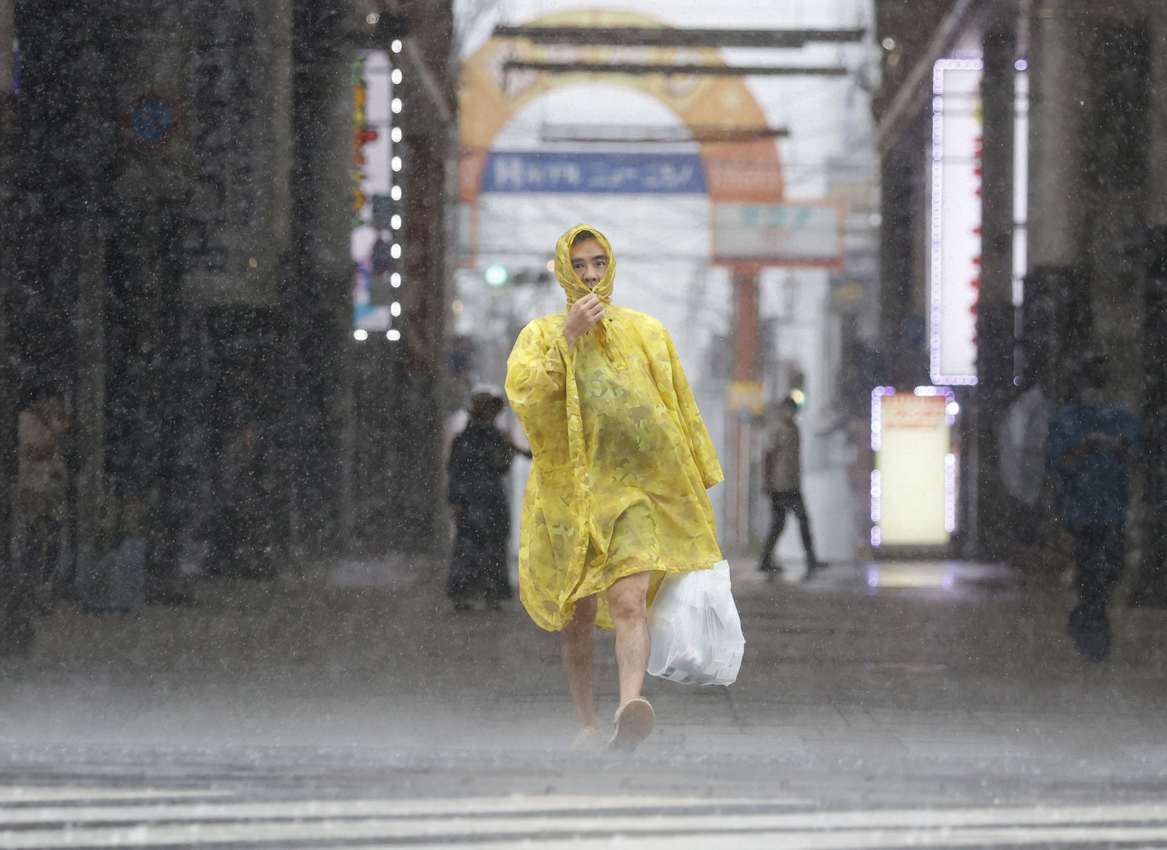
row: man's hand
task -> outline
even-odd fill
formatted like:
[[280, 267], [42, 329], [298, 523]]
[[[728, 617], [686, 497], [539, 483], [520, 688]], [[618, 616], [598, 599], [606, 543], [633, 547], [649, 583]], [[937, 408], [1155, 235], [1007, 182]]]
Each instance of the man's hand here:
[[574, 303], [568, 312], [564, 327], [564, 335], [570, 347], [574, 347], [577, 340], [588, 332], [604, 317], [604, 305], [595, 294], [588, 294]]

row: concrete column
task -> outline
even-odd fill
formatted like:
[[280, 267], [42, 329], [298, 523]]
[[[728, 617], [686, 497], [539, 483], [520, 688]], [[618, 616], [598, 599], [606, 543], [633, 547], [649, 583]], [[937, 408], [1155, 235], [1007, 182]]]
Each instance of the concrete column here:
[[185, 249], [184, 296], [196, 304], [270, 306], [278, 300], [279, 263], [286, 248], [290, 197], [288, 189], [290, 159], [279, 157], [290, 150], [290, 11], [287, 0], [191, 0], [182, 7], [191, 41], [189, 91], [184, 106], [183, 141], [190, 155], [191, 191]]
[[75, 278], [72, 309], [76, 337], [73, 352], [75, 506], [75, 576], [89, 575], [104, 552], [101, 548], [101, 523], [106, 517], [108, 494], [106, 470], [106, 328], [107, 254], [109, 250], [112, 213], [108, 176], [117, 157], [119, 143], [117, 122], [118, 106], [110, 81], [114, 78], [118, 60], [111, 45], [116, 18], [110, 10], [92, 16], [86, 27], [69, 34], [64, 56], [75, 55], [71, 68], [74, 78], [61, 84], [61, 92], [76, 99], [70, 118], [72, 132], [62, 134], [62, 148], [73, 149], [72, 139], [83, 133], [88, 143], [71, 154], [76, 157], [74, 189], [80, 202], [71, 208], [60, 232], [70, 246], [64, 253], [64, 266]]
[[[12, 608], [20, 602], [12, 596], [20, 584], [18, 578], [10, 572], [14, 564], [12, 548], [14, 506], [17, 466], [17, 412], [19, 408], [13, 371], [12, 335], [9, 326], [11, 312], [10, 295], [16, 271], [11, 242], [15, 227], [0, 228], [0, 619], [0, 656], [17, 650], [19, 626], [12, 621]], [[15, 166], [16, 117], [12, 73], [15, 32], [13, 0], [0, 0], [0, 220], [11, 223], [16, 219]]]
[[984, 69], [982, 81], [982, 249], [981, 286], [977, 310], [977, 383], [973, 408], [976, 461], [975, 491], [976, 508], [970, 541], [979, 557], [994, 560], [1003, 557], [1008, 536], [1008, 500], [1000, 475], [997, 429], [1012, 394], [1014, 309], [1012, 302], [1013, 248], [1013, 170], [1017, 18], [1018, 12], [1015, 0], [999, 0], [992, 10], [983, 45]]
[[292, 229], [291, 272], [283, 302], [289, 318], [287, 357], [295, 401], [288, 414], [296, 424], [291, 430], [288, 459], [294, 471], [296, 528], [293, 536], [311, 552], [333, 550], [342, 540], [342, 527], [351, 521], [352, 499], [344, 484], [342, 439], [349, 419], [352, 373], [346, 361], [352, 355], [351, 314], [350, 205], [353, 133], [352, 118], [352, 49], [344, 27], [351, 17], [350, 0], [330, 0], [324, 3], [295, 3], [293, 115]]
[[[66, 443], [71, 479], [68, 516], [79, 571], [95, 553], [97, 524], [105, 509], [104, 453], [104, 296], [110, 205], [108, 174], [112, 171], [119, 134], [117, 99], [111, 85], [113, 13], [108, 9], [82, 9], [77, 0], [55, 0], [51, 3], [21, 4], [16, 8], [22, 48], [20, 158], [12, 164], [21, 171], [22, 215], [19, 220], [21, 299], [16, 311], [20, 322], [10, 329], [19, 335], [21, 366], [30, 377], [49, 380], [61, 386], [72, 400], [72, 432]], [[85, 26], [61, 26], [61, 22], [85, 19]]]
[[0, 0], [0, 95], [11, 96], [13, 89], [14, 47], [16, 38], [14, 0]]
[[1068, 390], [1067, 354], [1077, 352], [1090, 340], [1092, 323], [1088, 285], [1081, 241], [1086, 190], [1083, 179], [1082, 139], [1086, 129], [1087, 66], [1082, 53], [1087, 32], [1077, 3], [1066, 0], [1032, 0], [1029, 24], [1030, 49], [1029, 174], [1027, 245], [1029, 271], [1026, 277], [1023, 313], [1023, 347], [1026, 371], [1056, 399]]
[[1161, 3], [1151, 3], [1151, 52], [1149, 179], [1148, 240], [1142, 336], [1143, 374], [1142, 410], [1146, 444], [1144, 494], [1142, 564], [1133, 590], [1133, 601], [1138, 605], [1167, 606], [1167, 422], [1161, 413], [1167, 404], [1167, 8]]
[[[760, 389], [760, 378], [758, 342], [759, 285], [760, 269], [747, 267], [734, 270], [732, 276], [734, 292], [734, 354], [730, 408], [732, 426], [734, 430], [733, 442], [732, 469], [728, 470], [728, 477], [732, 484], [732, 503], [733, 543], [740, 552], [751, 543], [751, 523], [754, 489], [751, 485], [751, 473], [753, 454], [753, 413], [749, 405], [749, 396], [755, 388]], [[734, 390], [745, 394], [746, 398], [734, 399]]]
[[1151, 136], [1149, 151], [1149, 189], [1148, 222], [1153, 226], [1167, 226], [1167, 5], [1157, 2], [1149, 3], [1150, 10], [1151, 48], [1150, 114]]
[[879, 324], [878, 346], [879, 356], [878, 380], [890, 384], [898, 384], [905, 380], [912, 354], [904, 334], [911, 308], [911, 295], [914, 279], [913, 256], [913, 228], [921, 221], [915, 214], [912, 167], [921, 168], [925, 167], [924, 148], [915, 149], [916, 134], [908, 133], [896, 146], [884, 153], [881, 165], [881, 224], [880, 247]]
[[1035, 0], [1032, 4], [1030, 66], [1031, 81], [1028, 254], [1031, 267], [1072, 265], [1078, 257], [1077, 240], [1082, 212], [1080, 200], [1080, 140], [1083, 130], [1086, 65], [1081, 54], [1083, 36], [1071, 3], [1060, 0]]
[[74, 443], [77, 460], [76, 499], [76, 570], [78, 576], [90, 575], [103, 553], [97, 546], [106, 498], [105, 452], [105, 253], [108, 240], [107, 226], [100, 221], [88, 220], [77, 223], [79, 232], [74, 251], [77, 273], [77, 367], [74, 398]]
[[[121, 4], [114, 28], [119, 37], [111, 47], [120, 60], [114, 74], [119, 102], [134, 110], [153, 103], [158, 115], [157, 124], [127, 135], [115, 186], [116, 225], [110, 236], [118, 275], [134, 281], [134, 317], [113, 316], [109, 332], [113, 340], [127, 325], [134, 330], [136, 344], [132, 353], [110, 351], [109, 373], [104, 380], [112, 398], [110, 430], [131, 445], [118, 447], [123, 458], [130, 450], [143, 461], [132, 473], [121, 464], [106, 470], [110, 491], [121, 497], [132, 494], [145, 497], [149, 505], [140, 530], [147, 543], [146, 594], [147, 602], [171, 601], [178, 578], [179, 544], [185, 528], [195, 523], [210, 463], [192, 457], [190, 437], [205, 412], [206, 376], [199, 370], [177, 371], [178, 353], [184, 346], [182, 326], [200, 313], [183, 301], [183, 234], [178, 221], [186, 216], [191, 186], [187, 178], [192, 145], [181, 119], [191, 112], [185, 107], [193, 52], [180, 4], [164, 0], [150, 0], [146, 7]], [[120, 401], [132, 392], [143, 413], [140, 419], [121, 409]], [[151, 364], [143, 380], [136, 382], [125, 361]], [[201, 210], [191, 210], [191, 221], [201, 220]]]
[[[440, 551], [445, 546], [444, 497], [441, 486], [443, 422], [441, 396], [445, 366], [445, 314], [447, 307], [447, 200], [456, 197], [448, 192], [457, 128], [453, 46], [453, 3], [449, 0], [409, 0], [395, 5], [409, 21], [401, 94], [406, 106], [401, 118], [405, 136], [404, 237], [405, 285], [401, 294], [404, 309], [402, 395], [399, 401], [409, 413], [397, 421], [392, 438], [410, 449], [397, 455], [396, 486], [404, 488], [400, 513], [401, 525], [390, 542], [393, 548], [426, 552]], [[448, 112], [435, 107], [435, 100], [449, 105]]]

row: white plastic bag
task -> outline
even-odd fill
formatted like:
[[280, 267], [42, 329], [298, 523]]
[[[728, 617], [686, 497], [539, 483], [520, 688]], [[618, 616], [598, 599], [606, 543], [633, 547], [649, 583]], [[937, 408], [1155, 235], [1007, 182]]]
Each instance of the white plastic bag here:
[[649, 612], [651, 649], [647, 672], [652, 675], [685, 684], [712, 685], [730, 685], [736, 680], [742, 660], [745, 642], [738, 613], [732, 596], [729, 566], [724, 560], [709, 568], [665, 576]]

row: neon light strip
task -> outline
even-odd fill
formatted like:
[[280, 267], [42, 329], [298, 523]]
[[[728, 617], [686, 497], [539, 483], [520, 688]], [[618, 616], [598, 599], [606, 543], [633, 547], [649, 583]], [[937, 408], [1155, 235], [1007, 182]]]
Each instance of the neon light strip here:
[[875, 388], [872, 392], [871, 415], [871, 448], [873, 452], [877, 452], [881, 449], [882, 437], [882, 396], [895, 394], [895, 388], [881, 386]]
[[1022, 306], [1024, 299], [1024, 276], [1028, 268], [1027, 247], [1028, 183], [1028, 155], [1029, 95], [1028, 63], [1020, 58], [1015, 64], [1016, 69], [1015, 86], [1016, 95], [1014, 131], [1014, 193], [1013, 214], [1014, 220], [1013, 243], [1013, 303], [1015, 307]]
[[948, 453], [945, 458], [945, 530], [951, 534], [956, 530], [957, 468], [955, 453]]
[[[878, 468], [873, 468], [871, 472], [869, 493], [870, 499], [869, 515], [872, 525], [870, 531], [870, 540], [872, 548], [879, 548], [882, 541], [882, 534], [880, 526], [882, 496], [881, 491], [880, 472]], [[895, 395], [895, 388], [879, 386], [873, 389], [871, 396], [871, 447], [873, 452], [879, 452], [882, 444], [882, 400], [885, 395]]]

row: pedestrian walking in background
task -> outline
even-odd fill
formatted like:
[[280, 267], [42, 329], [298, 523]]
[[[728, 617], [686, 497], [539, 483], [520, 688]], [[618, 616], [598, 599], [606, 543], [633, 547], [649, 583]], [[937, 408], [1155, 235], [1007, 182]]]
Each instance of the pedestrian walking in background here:
[[62, 545], [66, 507], [67, 478], [64, 441], [69, 428], [62, 396], [50, 385], [39, 385], [30, 390], [25, 407], [18, 415], [18, 457], [16, 505], [16, 556], [0, 587], [1, 651], [7, 654], [23, 654], [31, 649], [35, 633], [35, 617], [49, 611], [58, 589], [56, 585]]
[[270, 522], [270, 499], [267, 487], [270, 471], [264, 452], [264, 440], [253, 417], [242, 415], [232, 429], [220, 455], [214, 498], [206, 575], [215, 577], [230, 576], [263, 579], [275, 578], [276, 570], [271, 553]]
[[776, 419], [769, 431], [763, 465], [765, 490], [770, 500], [771, 522], [758, 569], [765, 573], [774, 571], [773, 551], [784, 529], [788, 512], [793, 512], [798, 522], [807, 566], [807, 577], [821, 566], [816, 555], [810, 523], [801, 489], [801, 439], [796, 417], [799, 409], [797, 401], [791, 396], [781, 401]]
[[1042, 496], [1047, 478], [1045, 462], [1045, 444], [1049, 429], [1052, 404], [1041, 383], [1026, 376], [1021, 394], [1009, 406], [998, 428], [999, 459], [998, 466], [1001, 479], [1010, 498], [1008, 509], [1011, 517], [1009, 529], [1015, 539], [1023, 545], [1031, 546], [1038, 541], [1043, 521], [1048, 514], [1048, 506], [1043, 504]]
[[669, 333], [656, 318], [611, 304], [616, 263], [608, 240], [594, 228], [578, 224], [561, 237], [555, 249], [555, 274], [567, 297], [567, 310], [532, 321], [522, 330], [508, 361], [506, 392], [533, 448], [534, 462], [523, 506], [520, 551], [520, 597], [536, 625], [561, 634], [561, 657], [581, 728], [575, 745], [583, 749], [599, 743], [592, 674], [594, 626], [615, 629], [620, 701], [610, 748], [632, 750], [652, 730], [656, 715], [642, 691], [650, 650], [647, 611], [665, 574], [707, 569], [722, 561], [708, 489], [722, 480], [722, 471]]
[[1105, 609], [1124, 567], [1126, 520], [1129, 498], [1129, 468], [1135, 452], [1141, 448], [1141, 427], [1136, 417], [1125, 407], [1107, 398], [1106, 389], [1110, 376], [1105, 356], [1092, 352], [1081, 360], [1075, 382], [1076, 396], [1058, 410], [1051, 420], [1046, 446], [1046, 465], [1055, 481], [1055, 503], [1058, 520], [1074, 539], [1078, 601], [1069, 617], [1068, 632], [1080, 654], [1094, 661], [1104, 661], [1109, 654], [1111, 634]]
[[447, 593], [456, 610], [468, 610], [474, 597], [484, 597], [488, 606], [494, 608], [513, 596], [507, 572], [507, 548], [510, 535], [510, 507], [503, 481], [516, 453], [530, 454], [517, 448], [496, 426], [495, 421], [505, 405], [501, 388], [480, 384], [472, 388], [467, 425], [452, 442], [448, 460], [448, 496], [456, 527], [454, 546], [447, 583]]

